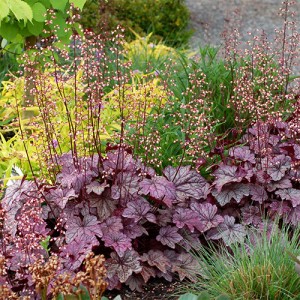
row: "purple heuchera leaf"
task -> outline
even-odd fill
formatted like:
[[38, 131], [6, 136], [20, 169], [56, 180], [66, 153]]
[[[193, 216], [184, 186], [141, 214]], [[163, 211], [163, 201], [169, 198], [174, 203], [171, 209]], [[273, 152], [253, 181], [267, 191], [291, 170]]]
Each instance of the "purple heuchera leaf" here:
[[107, 219], [107, 220], [100, 225], [103, 235], [108, 234], [106, 233], [120, 232], [122, 229], [123, 231], [123, 224], [121, 218], [116, 216], [114, 216]]
[[104, 242], [106, 247], [112, 247], [118, 254], [121, 258], [124, 255], [127, 250], [131, 250], [132, 248], [131, 239], [121, 232], [107, 232], [103, 235], [102, 239]]
[[61, 209], [64, 209], [69, 200], [70, 201], [76, 199], [78, 196], [73, 188], [69, 189], [70, 188], [66, 188], [56, 187], [58, 188], [50, 189], [50, 190], [48, 194], [46, 196], [47, 201], [56, 205]]
[[288, 222], [289, 222], [295, 226], [299, 226], [300, 222], [300, 206], [297, 206], [291, 210], [288, 215], [286, 219], [287, 221]]
[[143, 234], [148, 235], [147, 231], [143, 226], [136, 222], [132, 219], [125, 219], [123, 222], [123, 227], [124, 227], [122, 231], [128, 238], [133, 239], [134, 239], [143, 235]]
[[127, 198], [130, 199], [134, 197], [136, 197], [137, 193], [139, 190], [139, 183], [140, 179], [138, 176], [131, 172], [121, 172], [117, 175], [117, 179], [114, 185], [112, 186], [111, 191], [111, 195], [113, 199], [123, 199]]
[[181, 253], [177, 258], [177, 259], [173, 261], [172, 266], [172, 271], [178, 273], [180, 281], [181, 281], [185, 278], [187, 278], [192, 281], [195, 281], [197, 278], [198, 273], [199, 275], [199, 270], [201, 270], [199, 263], [191, 254], [187, 253]]
[[148, 281], [151, 277], [155, 277], [156, 273], [155, 269], [152, 267], [147, 266], [144, 265], [143, 264], [142, 269], [141, 273], [140, 273], [143, 278], [145, 283], [149, 282]]
[[180, 208], [176, 208], [175, 212], [173, 216], [173, 223], [175, 223], [178, 228], [182, 228], [186, 225], [192, 233], [193, 231], [194, 233], [194, 228], [198, 226], [196, 225], [199, 225], [199, 218], [197, 212], [187, 208], [182, 208], [178, 207]]
[[142, 292], [143, 290], [142, 286], [143, 286], [144, 283], [143, 278], [140, 274], [136, 275], [132, 274], [126, 281], [125, 284], [129, 286], [130, 290], [135, 291]]
[[230, 202], [232, 198], [233, 199], [238, 203], [241, 201], [244, 196], [248, 196], [249, 194], [249, 184], [246, 184], [239, 183], [235, 184], [231, 184], [225, 187], [223, 187], [222, 191], [218, 193], [218, 191], [213, 189], [212, 194], [216, 199], [221, 206], [223, 206]]
[[183, 201], [190, 197], [198, 199], [206, 198], [210, 191], [210, 186], [203, 177], [194, 170], [190, 170], [190, 166], [182, 166], [178, 168], [173, 167], [169, 166], [162, 171], [169, 181], [173, 182], [176, 188], [176, 196], [178, 201]]
[[279, 190], [274, 193], [278, 195], [284, 200], [288, 200], [291, 201], [293, 207], [300, 205], [300, 190], [293, 188], [289, 188], [287, 189]]
[[220, 193], [222, 189], [222, 187], [226, 184], [236, 182], [241, 182], [244, 178], [244, 176], [247, 175], [245, 171], [245, 174], [236, 166], [230, 166], [222, 164], [221, 163], [219, 167], [216, 171], [212, 172], [215, 177], [215, 179], [214, 184], [216, 188], [218, 193]]
[[173, 202], [176, 198], [176, 191], [174, 183], [169, 181], [164, 177], [160, 176], [156, 176], [151, 179], [146, 179], [148, 178], [143, 179], [140, 183], [141, 191], [141, 193], [146, 194], [144, 195], [150, 194], [150, 196], [158, 200], [160, 200], [164, 203], [169, 207], [171, 207]]
[[98, 221], [96, 217], [91, 215], [87, 215], [83, 217], [83, 218], [75, 216], [71, 219], [68, 220], [66, 224], [67, 225], [67, 229], [65, 235], [66, 242], [69, 243], [76, 239], [79, 240], [77, 241], [83, 240], [87, 237], [90, 237], [94, 239], [95, 246], [98, 242], [96, 238], [96, 234], [98, 237], [102, 237], [102, 233], [99, 222]]
[[107, 157], [103, 162], [103, 166], [105, 171], [116, 171], [114, 170], [131, 171], [136, 170], [137, 161], [133, 158], [131, 154], [130, 154], [124, 149], [120, 147], [120, 148], [114, 151], [111, 151], [107, 153]]
[[246, 206], [248, 207], [244, 207], [241, 209], [243, 220], [243, 222], [248, 225], [252, 224], [253, 225], [255, 226], [261, 223], [262, 222], [262, 218], [259, 207], [255, 206]]
[[97, 216], [100, 222], [102, 222], [111, 216], [113, 212], [116, 208], [118, 203], [117, 200], [111, 198], [109, 192], [104, 192], [103, 194], [99, 196], [95, 195], [89, 195], [88, 198], [90, 205], [91, 208], [96, 208], [97, 212]]
[[166, 245], [171, 248], [175, 249], [175, 245], [181, 241], [182, 240], [182, 236], [178, 233], [178, 228], [170, 226], [168, 226], [160, 228], [159, 233], [159, 234], [156, 238], [156, 240], [160, 242], [164, 245]]
[[2, 200], [1, 201], [2, 207], [7, 211], [11, 210], [10, 209], [25, 203], [28, 198], [32, 195], [32, 196], [37, 197], [38, 195], [38, 190], [34, 181], [20, 180], [16, 180], [13, 184], [8, 186], [5, 192], [5, 194]]
[[208, 237], [211, 239], [222, 239], [227, 246], [231, 244], [236, 242], [241, 243], [244, 241], [244, 237], [246, 236], [246, 231], [243, 225], [241, 224], [235, 224], [235, 218], [233, 217], [228, 216], [224, 216], [224, 222], [219, 225], [218, 227], [213, 229], [209, 232]]
[[131, 201], [127, 203], [127, 207], [123, 212], [122, 216], [125, 217], [134, 219], [135, 222], [139, 222], [140, 220], [144, 218], [151, 222], [155, 223], [156, 219], [154, 214], [150, 212], [151, 208], [150, 204], [146, 200], [142, 198], [138, 198], [138, 199]]
[[191, 204], [191, 209], [198, 213], [199, 218], [199, 222], [197, 225], [197, 229], [202, 233], [214, 227], [216, 227], [221, 223], [223, 222], [223, 217], [219, 215], [217, 215], [217, 206], [207, 203], [202, 204], [200, 203], [195, 202]]
[[64, 247], [59, 255], [63, 264], [65, 269], [73, 271], [80, 267], [87, 254], [91, 251], [92, 247], [92, 243], [87, 242], [87, 240], [84, 241], [75, 239]]
[[86, 186], [86, 190], [88, 194], [92, 193], [92, 192], [98, 195], [100, 195], [104, 192], [105, 188], [109, 186], [106, 182], [105, 182], [101, 184], [97, 181], [93, 181], [88, 185]]
[[286, 215], [291, 211], [290, 202], [288, 201], [272, 201], [272, 202], [269, 207], [268, 212], [269, 216], [271, 217], [282, 216]]
[[267, 174], [271, 176], [271, 177], [274, 181], [278, 181], [284, 177], [287, 170], [289, 170], [291, 166], [291, 158], [288, 156], [282, 155], [278, 155], [271, 159], [271, 161], [269, 157], [264, 158], [262, 161], [262, 165], [266, 168], [267, 172]]
[[278, 181], [274, 181], [270, 182], [267, 186], [267, 190], [270, 192], [272, 192], [276, 190], [277, 189], [281, 189], [292, 188], [292, 184], [290, 179], [286, 176], [284, 177]]
[[300, 159], [300, 145], [296, 144], [293, 145], [294, 149], [294, 155], [296, 159]]
[[234, 158], [243, 161], [247, 161], [253, 164], [255, 164], [255, 157], [254, 153], [251, 153], [250, 148], [247, 146], [244, 146], [240, 147], [233, 147], [229, 149], [229, 155]]
[[251, 199], [260, 203], [261, 204], [266, 200], [268, 199], [268, 196], [266, 191], [264, 187], [260, 185], [254, 184], [250, 184], [250, 195], [252, 196]]
[[121, 283], [122, 283], [126, 282], [129, 277], [134, 273], [137, 273], [141, 272], [142, 268], [140, 264], [140, 259], [138, 253], [132, 250], [127, 250], [123, 256], [121, 257], [115, 252], [111, 252], [111, 258], [107, 259], [106, 263], [107, 273], [108, 277], [111, 278], [116, 275], [117, 275]]
[[165, 256], [163, 252], [159, 250], [151, 250], [147, 253], [144, 253], [141, 259], [144, 262], [146, 262], [151, 266], [157, 267], [161, 272], [166, 273], [169, 268], [171, 267], [171, 263], [169, 259]]

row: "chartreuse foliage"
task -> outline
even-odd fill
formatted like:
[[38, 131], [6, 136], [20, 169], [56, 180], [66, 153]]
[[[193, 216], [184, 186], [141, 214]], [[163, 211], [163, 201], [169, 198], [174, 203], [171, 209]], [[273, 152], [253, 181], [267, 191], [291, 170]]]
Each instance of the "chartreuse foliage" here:
[[[285, 225], [280, 229], [276, 222], [265, 225], [268, 230], [260, 228], [251, 228], [248, 233], [245, 243], [233, 243], [228, 250], [225, 246], [217, 247], [210, 243], [207, 247], [202, 246], [194, 252], [200, 266], [198, 275], [199, 275], [197, 282], [193, 284], [188, 284], [182, 288], [192, 293], [190, 297], [181, 295], [180, 299], [215, 299], [218, 295], [223, 294], [227, 296], [227, 299], [247, 300], [254, 299], [299, 299], [300, 295], [299, 287], [300, 283], [300, 278], [295, 269], [295, 264], [289, 253], [296, 256], [299, 255], [299, 228], [294, 230], [291, 235], [291, 228]], [[207, 297], [202, 298], [201, 293], [206, 293]]]

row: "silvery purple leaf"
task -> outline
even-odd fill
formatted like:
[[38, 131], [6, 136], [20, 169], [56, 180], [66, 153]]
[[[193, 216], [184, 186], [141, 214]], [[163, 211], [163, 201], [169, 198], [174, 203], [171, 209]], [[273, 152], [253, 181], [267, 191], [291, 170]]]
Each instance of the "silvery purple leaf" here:
[[280, 196], [282, 200], [288, 200], [292, 202], [292, 206], [295, 207], [299, 205], [300, 205], [300, 190], [293, 188], [290, 188], [286, 189], [278, 190], [274, 193]]
[[289, 201], [277, 201], [273, 200], [269, 207], [268, 212], [269, 216], [273, 218], [279, 216], [284, 216], [288, 214], [291, 210], [290, 203]]
[[125, 284], [129, 287], [131, 291], [135, 291], [142, 292], [143, 290], [142, 286], [143, 286], [144, 283], [143, 278], [140, 274], [136, 275], [132, 274], [126, 281]]
[[182, 228], [185, 226], [187, 226], [191, 232], [195, 232], [194, 231], [195, 226], [197, 229], [197, 225], [199, 225], [199, 221], [198, 214], [194, 211], [190, 209], [186, 208], [182, 208], [178, 207], [180, 208], [176, 208], [175, 212], [173, 216], [173, 223], [175, 223], [178, 228]]
[[106, 247], [112, 247], [118, 254], [121, 258], [124, 255], [127, 250], [131, 250], [132, 248], [131, 239], [121, 232], [113, 232], [109, 231], [111, 232], [107, 232], [103, 235], [102, 239], [104, 242]]
[[200, 203], [195, 202], [191, 204], [191, 209], [198, 213], [199, 223], [197, 223], [196, 228], [202, 233], [214, 227], [217, 227], [222, 221], [223, 223], [223, 217], [219, 215], [217, 215], [217, 206], [207, 203], [202, 204]]
[[249, 184], [235, 183], [237, 184], [232, 184], [228, 185], [225, 187], [223, 187], [222, 191], [218, 193], [218, 191], [213, 189], [212, 194], [216, 199], [221, 206], [223, 206], [230, 202], [232, 198], [233, 199], [238, 203], [241, 201], [244, 196], [249, 196]]
[[250, 184], [250, 191], [251, 199], [260, 203], [261, 204], [266, 200], [268, 199], [268, 196], [266, 191], [264, 187], [260, 185], [254, 184]]
[[71, 219], [68, 220], [66, 224], [67, 228], [65, 235], [66, 242], [69, 243], [76, 239], [77, 240], [79, 241], [87, 237], [90, 237], [94, 239], [94, 245], [98, 244], [98, 242], [96, 238], [96, 236], [102, 237], [102, 233], [99, 222], [98, 221], [96, 217], [91, 215], [87, 215], [82, 218], [75, 216]]
[[112, 217], [106, 219], [105, 222], [101, 223], [101, 225], [100, 226], [104, 236], [106, 234], [108, 233], [117, 232], [121, 232], [119, 231], [123, 230], [123, 225], [122, 220], [121, 218], [116, 216], [112, 216]]
[[141, 273], [140, 273], [143, 278], [145, 283], [149, 282], [148, 281], [151, 277], [155, 277], [156, 276], [156, 272], [154, 267], [151, 267], [143, 265], [142, 268], [142, 269]]
[[136, 169], [136, 161], [132, 156], [130, 153], [126, 152], [126, 150], [120, 147], [119, 149], [112, 151], [108, 152], [107, 154], [107, 158], [103, 161], [103, 165], [104, 169], [105, 170], [109, 172], [118, 170], [127, 171], [132, 171]]
[[114, 185], [112, 186], [111, 191], [111, 195], [113, 199], [122, 199], [129, 198], [129, 199], [136, 196], [138, 191], [139, 191], [139, 185], [140, 179], [138, 176], [131, 172], [121, 172], [117, 175], [117, 179]]
[[92, 192], [98, 195], [101, 195], [104, 191], [106, 187], [110, 187], [109, 186], [106, 182], [101, 184], [97, 181], [92, 181], [91, 183], [86, 186], [86, 190], [88, 194], [92, 193]]
[[263, 159], [263, 165], [266, 169], [267, 170], [267, 174], [269, 174], [274, 181], [278, 181], [284, 177], [286, 173], [286, 171], [290, 169], [291, 167], [291, 158], [288, 156], [282, 155], [278, 155], [271, 159], [267, 157]]
[[300, 145], [296, 144], [293, 145], [294, 149], [294, 155], [296, 159], [300, 159]]
[[295, 226], [299, 226], [300, 222], [300, 206], [297, 206], [293, 208], [289, 213], [287, 217], [287, 222], [289, 222]]
[[171, 263], [169, 259], [165, 256], [163, 252], [159, 250], [151, 250], [147, 253], [144, 253], [141, 259], [143, 262], [147, 262], [150, 266], [157, 267], [161, 272], [166, 273], [169, 268], [171, 267]]
[[159, 234], [156, 238], [156, 240], [160, 242], [164, 245], [166, 245], [171, 248], [174, 249], [175, 249], [175, 245], [178, 243], [182, 240], [182, 236], [178, 233], [178, 228], [170, 226], [168, 226], [160, 228], [159, 233]]
[[169, 166], [162, 171], [167, 178], [167, 179], [175, 184], [177, 201], [183, 201], [190, 197], [198, 199], [206, 198], [210, 191], [210, 186], [203, 177], [194, 170], [190, 170], [190, 166], [183, 166], [176, 168]]
[[236, 158], [234, 159], [240, 160], [245, 162], [247, 161], [253, 164], [255, 164], [255, 157], [254, 153], [251, 153], [250, 148], [247, 146], [242, 146], [240, 147], [233, 147], [229, 149], [229, 154], [230, 156]]
[[143, 179], [140, 183], [141, 191], [139, 192], [145, 195], [151, 194], [150, 195], [150, 196], [158, 200], [160, 200], [164, 203], [169, 207], [171, 207], [173, 202], [176, 198], [176, 189], [174, 183], [169, 181], [164, 177], [160, 176], [156, 176], [151, 179], [146, 179], [148, 178]]
[[212, 229], [208, 234], [209, 239], [222, 239], [227, 246], [231, 244], [236, 242], [241, 243], [243, 242], [246, 235], [246, 231], [244, 226], [241, 224], [235, 224], [235, 218], [233, 217], [228, 216], [224, 216], [224, 222], [220, 224], [217, 228]]
[[242, 213], [243, 222], [248, 225], [252, 224], [253, 225], [255, 226], [261, 223], [262, 222], [262, 218], [261, 213], [259, 207], [255, 206], [246, 206], [241, 209]]
[[155, 214], [151, 213], [150, 214], [151, 208], [150, 204], [146, 200], [142, 198], [138, 198], [138, 199], [131, 201], [127, 203], [127, 209], [126, 207], [121, 216], [134, 219], [135, 222], [137, 222], [144, 218], [151, 222], [156, 222]]
[[181, 253], [177, 258], [172, 264], [172, 271], [178, 273], [180, 281], [181, 281], [186, 278], [187, 278], [193, 282], [195, 282], [197, 278], [197, 274], [198, 276], [201, 269], [199, 263], [191, 254], [187, 253]]
[[292, 184], [290, 179], [286, 176], [284, 177], [278, 181], [273, 181], [268, 184], [267, 187], [268, 192], [272, 192], [276, 190], [277, 189], [281, 189], [292, 188]]
[[143, 234], [148, 235], [148, 233], [146, 229], [141, 225], [140, 224], [135, 222], [133, 219], [128, 219], [123, 221], [123, 227], [124, 227], [122, 231], [128, 238], [133, 239], [134, 239], [143, 235]]
[[90, 194], [88, 198], [89, 202], [91, 208], [96, 208], [97, 212], [97, 216], [100, 222], [102, 222], [112, 215], [113, 211], [116, 209], [117, 205], [117, 200], [111, 198], [109, 193], [104, 192], [103, 194], [99, 196]]
[[222, 189], [225, 184], [236, 182], [241, 182], [246, 174], [240, 172], [239, 168], [236, 166], [231, 166], [222, 164], [221, 163], [219, 167], [216, 171], [212, 172], [215, 177], [214, 184], [217, 190], [217, 192], [221, 192]]
[[93, 243], [88, 243], [86, 239], [82, 240], [78, 240], [76, 239], [71, 242], [65, 246], [59, 255], [64, 266], [67, 270], [75, 271], [76, 269], [80, 267], [85, 258], [87, 254], [91, 251]]
[[127, 250], [123, 256], [121, 258], [116, 252], [112, 252], [109, 259], [106, 260], [106, 262], [107, 274], [108, 278], [112, 278], [113, 276], [117, 275], [121, 283], [123, 283], [134, 273], [132, 272], [137, 273], [141, 272], [142, 268], [140, 264], [140, 259], [138, 253], [132, 250]]

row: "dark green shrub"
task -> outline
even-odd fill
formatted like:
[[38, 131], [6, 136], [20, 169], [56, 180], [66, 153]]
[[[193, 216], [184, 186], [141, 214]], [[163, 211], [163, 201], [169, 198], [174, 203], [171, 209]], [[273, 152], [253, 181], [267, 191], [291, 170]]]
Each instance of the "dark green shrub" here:
[[145, 34], [153, 31], [153, 37], [155, 41], [163, 39], [168, 45], [179, 46], [186, 44], [192, 32], [187, 30], [187, 26], [189, 18], [189, 12], [183, 0], [138, 0], [134, 1], [128, 0], [112, 0], [108, 1], [102, 0], [88, 0], [83, 11], [81, 23], [84, 28], [91, 29], [98, 33], [104, 27], [106, 29], [113, 29], [119, 24], [125, 28], [125, 35], [128, 40], [133, 40], [135, 36], [132, 30], [139, 34]]

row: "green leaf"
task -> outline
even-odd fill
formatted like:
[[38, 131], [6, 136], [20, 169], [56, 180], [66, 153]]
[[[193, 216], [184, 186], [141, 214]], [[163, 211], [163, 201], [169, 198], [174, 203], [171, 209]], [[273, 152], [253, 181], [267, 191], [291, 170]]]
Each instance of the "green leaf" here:
[[191, 293], [187, 293], [185, 294], [180, 296], [179, 300], [197, 300], [199, 299], [198, 296]]
[[47, 11], [44, 5], [38, 2], [39, 3], [35, 3], [32, 7], [33, 15], [33, 19], [38, 22], [44, 22], [46, 19], [46, 15]]
[[69, 0], [70, 4], [74, 4], [75, 7], [80, 9], [81, 10], [82, 10], [84, 5], [85, 5], [86, 1], [87, 0]]
[[5, 1], [0, 1], [0, 23], [1, 21], [1, 20], [5, 18], [9, 13], [9, 8], [7, 2], [4, 0]]
[[53, 23], [48, 26], [53, 30], [55, 30], [55, 34], [60, 38], [66, 36], [67, 34], [66, 30], [65, 32], [66, 26], [67, 28], [66, 21], [67, 15], [61, 12], [57, 12], [55, 16], [55, 19], [53, 19]]
[[32, 23], [28, 23], [27, 27], [29, 32], [33, 35], [35, 36], [39, 36], [43, 31], [44, 27], [44, 23], [43, 22], [39, 22], [33, 21]]
[[58, 0], [60, 1], [54, 0], [50, 0], [50, 2], [53, 8], [59, 10], [63, 12], [65, 9], [66, 5], [68, 2], [68, 0]]
[[9, 8], [18, 21], [20, 20], [24, 20], [25, 22], [25, 24], [27, 20], [31, 21], [33, 17], [33, 13], [31, 7], [25, 2], [21, 0], [6, 0], [8, 4]]
[[14, 38], [19, 32], [19, 28], [16, 23], [10, 24], [12, 23], [8, 23], [2, 22], [0, 28], [0, 35], [4, 38], [9, 41], [12, 41]]
[[50, 236], [46, 236], [48, 237], [46, 238], [42, 241], [40, 243], [43, 248], [47, 251], [48, 251], [49, 244], [50, 240]]
[[215, 299], [218, 300], [230, 300], [230, 297], [224, 294], [220, 295]]

